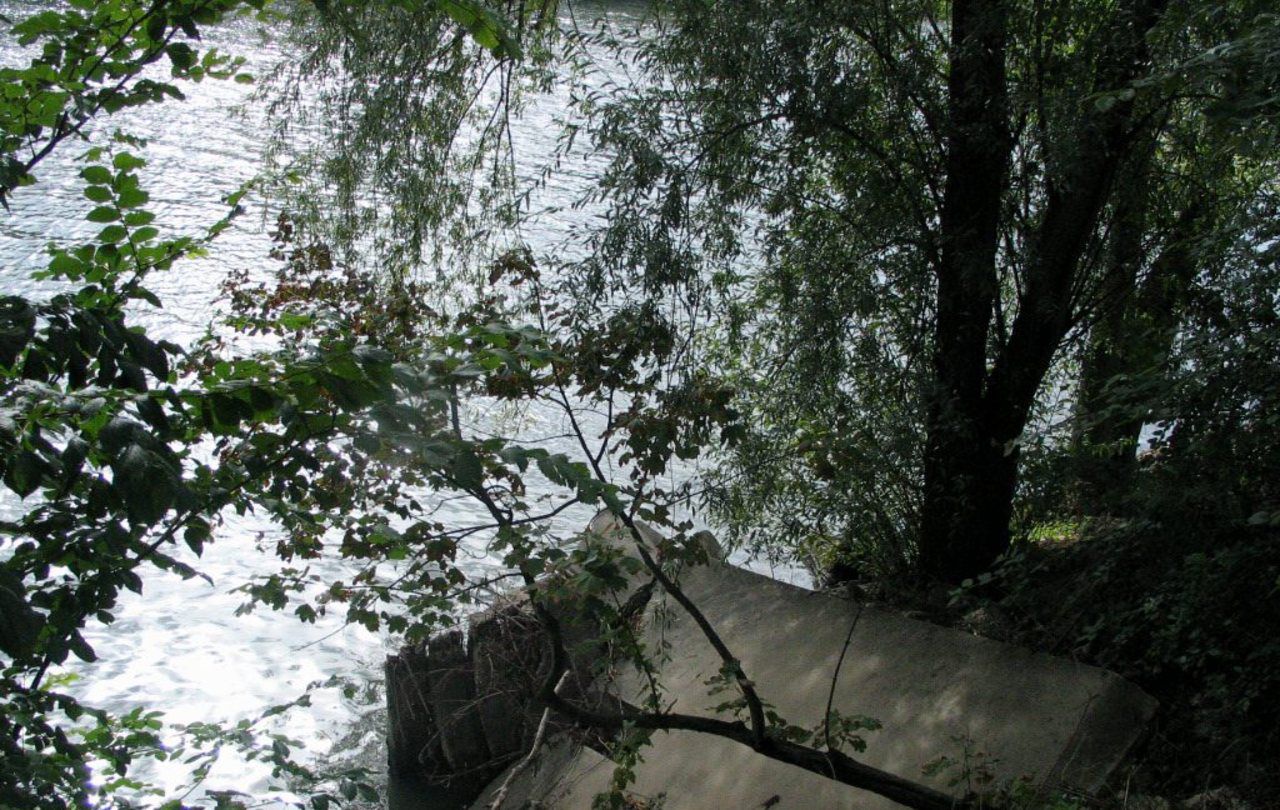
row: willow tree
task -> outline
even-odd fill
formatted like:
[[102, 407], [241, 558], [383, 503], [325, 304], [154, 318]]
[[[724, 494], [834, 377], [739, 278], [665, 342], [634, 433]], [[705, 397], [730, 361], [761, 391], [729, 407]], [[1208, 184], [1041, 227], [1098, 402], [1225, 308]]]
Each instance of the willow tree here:
[[[1226, 133], [1210, 125], [1256, 67], [1253, 90], [1275, 85], [1264, 61], [1242, 68], [1269, 4], [1172, 3], [1154, 0], [1066, 4], [961, 0], [871, 4], [676, 4], [639, 51], [651, 82], [597, 113], [596, 143], [617, 155], [604, 183], [615, 208], [589, 267], [600, 274], [629, 267], [641, 290], [655, 284], [723, 297], [727, 342], [707, 355], [735, 372], [759, 419], [756, 440], [737, 453], [727, 503], [737, 516], [817, 507], [803, 517], [840, 546], [866, 546], [863, 523], [899, 545], [931, 577], [953, 582], [982, 573], [1007, 548], [1022, 446], [1047, 403], [1043, 383], [1071, 340], [1093, 331], [1102, 340], [1109, 319], [1138, 297], [1168, 333], [1176, 326], [1176, 298], [1197, 270], [1185, 257], [1194, 227], [1198, 239], [1247, 238], [1218, 215], [1260, 188], [1220, 177], [1206, 185], [1186, 168], [1221, 151]], [[733, 260], [758, 259], [750, 270], [733, 272]], [[884, 482], [909, 479], [889, 494]]]
[[[520, 178], [511, 161], [512, 88], [549, 91], [564, 83], [567, 125], [558, 160], [594, 155], [600, 173], [582, 201], [588, 207], [570, 260], [542, 254], [566, 310], [588, 320], [604, 310], [643, 313], [681, 336], [661, 359], [667, 382], [710, 374], [730, 381], [750, 419], [749, 435], [726, 452], [715, 503], [740, 533], [784, 534], [791, 549], [813, 539], [819, 566], [844, 558], [882, 566], [914, 566], [935, 578], [956, 582], [986, 570], [1008, 545], [1022, 448], [1054, 409], [1044, 383], [1072, 340], [1086, 336], [1133, 355], [1106, 336], [1133, 300], [1168, 317], [1196, 264], [1177, 260], [1191, 239], [1246, 238], [1220, 215], [1257, 190], [1228, 165], [1208, 191], [1186, 171], [1209, 148], [1230, 165], [1211, 119], [1245, 87], [1275, 86], [1265, 35], [1274, 4], [1261, 0], [1225, 4], [1160, 0], [1066, 3], [978, 0], [784, 4], [757, 2], [669, 2], [646, 7], [634, 30], [619, 32], [617, 11], [596, 25], [565, 4], [554, 18], [545, 4], [507, 7], [516, 48], [469, 46], [436, 18], [411, 19], [404, 7], [323, 8], [328, 22], [310, 30], [314, 69], [341, 79], [327, 106], [338, 149], [318, 168], [348, 200], [392, 201], [363, 207], [369, 218], [329, 232], [350, 246], [382, 239], [397, 267], [412, 266], [451, 233], [473, 248], [479, 231], [520, 222]], [[1097, 380], [1085, 379], [1083, 397], [1095, 397]], [[1089, 374], [1114, 375], [1095, 362]]]
[[[1205, 328], [1236, 333], [1230, 342], [1251, 340], [1244, 333], [1258, 330], [1219, 315], [1217, 327], [1207, 327], [1201, 314], [1233, 298], [1235, 289], [1265, 282], [1272, 259], [1268, 256], [1275, 201], [1275, 136], [1267, 121], [1274, 116], [1274, 71], [1266, 69], [1277, 18], [1264, 16], [1237, 38], [1183, 66], [1194, 85], [1186, 89], [1204, 91], [1207, 78], [1215, 91], [1174, 101], [1163, 110], [1161, 125], [1135, 147], [1135, 155], [1121, 171], [1107, 244], [1101, 263], [1103, 300], [1082, 350], [1072, 438], [1073, 451], [1079, 458], [1072, 504], [1085, 514], [1124, 514], [1132, 511], [1139, 466], [1136, 452], [1144, 425], [1175, 418], [1180, 430], [1190, 431], [1190, 409], [1168, 405], [1177, 378], [1210, 386], [1201, 350]], [[1259, 299], [1249, 317], [1265, 319], [1272, 307]]]

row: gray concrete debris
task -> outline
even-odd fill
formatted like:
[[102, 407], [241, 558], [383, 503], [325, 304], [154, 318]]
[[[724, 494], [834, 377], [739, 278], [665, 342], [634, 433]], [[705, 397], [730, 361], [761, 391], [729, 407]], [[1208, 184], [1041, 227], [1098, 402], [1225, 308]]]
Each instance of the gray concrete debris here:
[[385, 667], [388, 720], [388, 763], [390, 773], [395, 776], [408, 776], [445, 767], [444, 757], [431, 715], [425, 651], [419, 647], [405, 647], [399, 654], [387, 657]]
[[530, 722], [529, 696], [544, 657], [533, 620], [515, 604], [504, 609], [476, 614], [471, 617], [469, 635], [477, 698], [476, 711], [490, 754], [495, 758], [515, 758], [522, 754], [532, 741], [533, 733]]
[[[439, 785], [481, 785], [495, 773], [528, 751], [545, 708], [534, 698], [551, 669], [551, 646], [524, 598], [515, 594], [487, 610], [469, 616], [467, 638], [457, 629], [433, 637], [426, 645], [408, 645], [386, 661], [388, 720], [388, 765], [392, 775]], [[561, 685], [560, 694], [582, 705], [597, 705], [608, 697], [595, 688], [594, 668], [601, 646], [592, 642], [599, 634], [590, 620], [565, 606], [553, 606], [572, 652], [573, 675]], [[548, 728], [551, 735], [571, 727], [561, 718], [552, 717]]]
[[[742, 662], [762, 697], [792, 724], [813, 727], [823, 715], [833, 676], [852, 623], [858, 618], [835, 685], [834, 707], [846, 716], [863, 715], [880, 720], [883, 729], [866, 733], [866, 753], [855, 755], [863, 762], [959, 795], [980, 775], [989, 774], [997, 783], [1027, 778], [1040, 785], [1096, 792], [1139, 737], [1157, 703], [1136, 686], [1110, 672], [915, 620], [881, 609], [790, 586], [717, 561], [683, 570], [679, 582]], [[736, 743], [693, 732], [656, 733], [635, 775], [637, 797], [665, 797], [666, 810], [698, 810], [711, 807], [832, 808], [889, 808], [895, 803], [763, 757]], [[651, 644], [662, 638], [669, 644], [670, 660], [661, 665], [660, 677], [673, 711], [706, 714], [722, 698], [709, 696], [705, 681], [720, 669], [719, 660], [694, 623], [674, 604], [655, 599], [649, 607], [646, 631]], [[563, 747], [544, 758], [542, 770], [508, 795], [508, 809], [532, 799], [557, 810], [586, 810], [596, 794], [607, 789], [612, 766], [593, 751], [566, 752]], [[627, 544], [610, 518], [598, 517], [589, 528], [595, 539]], [[646, 687], [642, 678], [626, 675], [614, 686], [631, 700]], [[943, 756], [958, 764], [926, 778], [921, 768]]]

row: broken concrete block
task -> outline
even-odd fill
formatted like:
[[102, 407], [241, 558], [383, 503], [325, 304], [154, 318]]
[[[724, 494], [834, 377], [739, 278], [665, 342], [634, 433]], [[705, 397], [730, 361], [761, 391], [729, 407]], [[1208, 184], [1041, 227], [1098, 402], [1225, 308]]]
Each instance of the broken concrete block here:
[[[563, 736], [551, 740], [538, 752], [530, 763], [513, 778], [500, 810], [516, 810], [559, 807], [585, 783], [606, 785], [613, 771], [613, 762], [588, 748], [584, 748]], [[512, 771], [517, 766], [513, 765], [488, 784], [482, 793], [470, 806], [470, 810], [489, 810], [495, 796]]]
[[[866, 752], [852, 754], [864, 763], [960, 796], [969, 789], [1026, 778], [1041, 786], [1096, 792], [1140, 735], [1157, 704], [1136, 686], [1109, 672], [904, 617], [889, 611], [794, 587], [722, 563], [684, 569], [679, 582], [738, 658], [762, 697], [793, 725], [813, 727], [821, 720], [835, 679], [833, 707], [845, 716], [861, 715], [879, 720], [883, 728], [865, 733]], [[893, 802], [801, 769], [764, 758], [745, 746], [705, 734], [682, 731], [656, 734], [636, 772], [635, 793], [651, 797], [664, 795], [667, 810], [714, 807], [831, 808], [890, 808]], [[718, 673], [722, 664], [694, 622], [673, 603], [650, 606], [647, 633], [652, 644], [664, 638], [671, 654], [658, 673], [672, 711], [707, 715], [725, 696], [709, 696], [706, 681]], [[611, 770], [586, 751], [562, 766], [575, 775], [571, 786], [551, 795], [529, 795], [559, 810], [589, 809], [593, 796], [607, 789]], [[630, 674], [615, 684], [624, 697], [639, 703], [647, 682]], [[926, 777], [924, 766], [941, 761], [952, 762]], [[599, 519], [591, 527], [600, 534], [609, 528]]]
[[[850, 641], [835, 686], [833, 706], [846, 716], [861, 715], [878, 719], [884, 728], [864, 734], [868, 749], [857, 757], [867, 764], [959, 794], [979, 775], [1001, 783], [1026, 776], [1039, 783], [1095, 792], [1134, 742], [1154, 710], [1156, 702], [1131, 683], [1105, 671], [911, 619], [868, 605], [860, 611], [855, 603], [779, 583], [730, 565], [688, 568], [680, 584], [722, 636], [760, 692], [791, 724], [812, 727], [821, 720], [846, 636]], [[786, 765], [766, 761], [739, 745], [686, 732], [658, 735], [637, 774], [640, 793], [666, 791], [669, 809], [704, 806], [686, 787], [725, 806], [753, 806], [778, 796], [774, 806], [889, 807], [894, 804]], [[664, 633], [672, 654], [660, 675], [676, 711], [706, 714], [715, 702], [704, 683], [721, 665], [695, 624], [677, 609]], [[945, 756], [958, 764], [926, 779], [922, 767]], [[644, 684], [633, 679], [620, 687], [637, 695]]]
[[508, 605], [471, 616], [469, 633], [477, 699], [475, 710], [491, 755], [496, 761], [515, 758], [527, 751], [542, 710], [533, 700], [539, 677], [545, 677], [547, 650], [534, 618], [520, 605]]

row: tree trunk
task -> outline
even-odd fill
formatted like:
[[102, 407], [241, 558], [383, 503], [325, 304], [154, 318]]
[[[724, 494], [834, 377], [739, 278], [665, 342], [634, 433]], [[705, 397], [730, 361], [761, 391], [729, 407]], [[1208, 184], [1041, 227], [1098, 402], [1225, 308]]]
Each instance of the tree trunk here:
[[925, 489], [921, 518], [920, 562], [924, 573], [934, 579], [955, 584], [983, 573], [1007, 549], [1009, 542], [1009, 525], [1017, 476], [1017, 449], [995, 447], [980, 425], [969, 427], [966, 435], [944, 425], [934, 425], [926, 452]]
[[934, 362], [935, 384], [927, 416], [928, 441], [925, 459], [920, 562], [927, 575], [955, 582], [970, 575], [973, 560], [987, 559], [990, 549], [1001, 545], [1000, 530], [993, 539], [988, 532], [999, 525], [1004, 479], [1014, 474], [988, 450], [982, 426], [982, 401], [989, 327], [998, 290], [996, 263], [1001, 199], [1007, 180], [1012, 140], [1008, 125], [1005, 59], [1007, 10], [1001, 2], [959, 0], [953, 5], [947, 134], [947, 175], [942, 212]]
[[[1134, 144], [1133, 99], [1122, 99], [1104, 109], [1084, 108], [1077, 130], [1058, 148], [1063, 158], [1059, 169], [1045, 178], [1042, 217], [1027, 247], [1016, 318], [989, 363], [988, 335], [998, 295], [997, 249], [1000, 207], [1007, 180], [1009, 144], [1004, 77], [1004, 24], [1001, 4], [972, 1], [954, 3], [947, 147], [947, 176], [941, 221], [942, 253], [938, 268], [937, 317], [933, 373], [936, 383], [927, 415], [919, 562], [925, 575], [954, 584], [987, 571], [1010, 544], [1009, 524], [1018, 475], [1019, 444], [1041, 384], [1060, 345], [1079, 317], [1076, 295], [1082, 269], [1081, 257], [1097, 228], [1117, 169]], [[1145, 36], [1168, 0], [1137, 0], [1117, 14], [1101, 53], [1094, 81], [1096, 91], [1114, 91], [1128, 86], [1147, 62]]]
[[1145, 243], [1152, 197], [1151, 168], [1158, 142], [1152, 136], [1143, 144], [1141, 159], [1134, 159], [1123, 174], [1116, 200], [1100, 301], [1082, 360], [1073, 439], [1077, 478], [1074, 495], [1078, 506], [1087, 514], [1111, 513], [1133, 470], [1134, 446], [1127, 443], [1130, 436], [1135, 444], [1142, 424], [1116, 413], [1103, 417], [1108, 401], [1107, 382], [1123, 372], [1124, 342], [1139, 276], [1148, 259]]
[[1089, 344], [1083, 359], [1076, 405], [1073, 463], [1075, 475], [1073, 499], [1080, 512], [1087, 515], [1119, 514], [1129, 492], [1136, 463], [1135, 454], [1143, 420], [1134, 417], [1132, 396], [1119, 396], [1115, 384], [1130, 371], [1128, 364], [1133, 355], [1123, 347], [1131, 300], [1105, 314], [1091, 330]]

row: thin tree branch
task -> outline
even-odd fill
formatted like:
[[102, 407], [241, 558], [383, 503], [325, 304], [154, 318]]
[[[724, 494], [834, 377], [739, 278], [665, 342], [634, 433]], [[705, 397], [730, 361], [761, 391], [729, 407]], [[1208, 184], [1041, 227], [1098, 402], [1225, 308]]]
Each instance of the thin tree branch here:
[[[488, 806], [489, 810], [500, 810], [515, 780], [529, 768], [543, 744], [549, 724], [552, 708], [547, 705], [542, 714], [535, 735], [527, 755], [511, 769], [495, 794]], [[570, 673], [567, 669], [560, 677], [554, 689], [554, 693], [558, 695], [560, 691], [568, 680]]]

